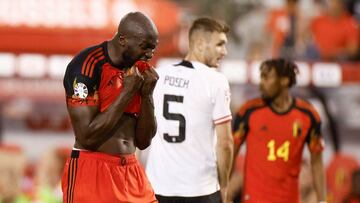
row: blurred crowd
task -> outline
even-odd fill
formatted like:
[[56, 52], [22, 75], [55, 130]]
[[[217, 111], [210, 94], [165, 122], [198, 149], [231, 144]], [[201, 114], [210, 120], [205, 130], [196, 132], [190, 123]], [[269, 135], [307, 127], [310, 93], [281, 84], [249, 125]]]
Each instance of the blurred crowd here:
[[283, 57], [293, 59], [311, 61], [334, 61], [338, 62], [349, 61], [356, 61], [360, 59], [359, 49], [360, 41], [359, 27], [360, 19], [360, 1], [354, 0], [314, 0], [310, 1], [292, 0], [285, 0], [284, 6], [271, 8], [265, 6], [263, 1], [257, 1], [249, 7], [250, 12], [246, 12], [234, 20], [235, 35], [239, 37], [242, 53], [242, 57], [251, 60], [272, 57]]
[[272, 49], [272, 55], [293, 58], [301, 58], [315, 60], [331, 60], [333, 61], [354, 59], [358, 53], [359, 39], [359, 32], [356, 20], [346, 9], [344, 2], [340, 0], [331, 0], [324, 3], [316, 0], [315, 5], [319, 10], [318, 15], [314, 16], [308, 20], [299, 9], [297, 0], [287, 0], [286, 6], [281, 9], [272, 11], [269, 20], [268, 27], [273, 36]]
[[62, 202], [62, 193], [60, 185], [60, 181], [62, 176], [63, 167], [66, 160], [70, 153], [70, 149], [66, 148], [59, 148], [50, 150], [43, 153], [40, 159], [34, 162], [27, 159], [26, 155], [20, 146], [13, 145], [0, 145], [0, 202], [3, 203], [58, 203]]

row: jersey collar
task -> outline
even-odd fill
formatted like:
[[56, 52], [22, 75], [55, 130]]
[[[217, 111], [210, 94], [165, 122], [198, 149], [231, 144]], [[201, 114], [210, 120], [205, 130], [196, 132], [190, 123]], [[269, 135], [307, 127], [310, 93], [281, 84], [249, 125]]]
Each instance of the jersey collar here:
[[292, 103], [287, 110], [283, 112], [279, 112], [274, 109], [271, 104], [273, 102], [269, 99], [267, 99], [263, 98], [263, 99], [266, 104], [271, 110], [273, 112], [276, 114], [280, 115], [284, 115], [290, 112], [295, 106], [296, 102], [296, 98], [294, 96], [292, 99]]
[[193, 64], [189, 61], [185, 60], [182, 60], [180, 63], [175, 65], [176, 66], [184, 66], [185, 67], [194, 69], [194, 68]]

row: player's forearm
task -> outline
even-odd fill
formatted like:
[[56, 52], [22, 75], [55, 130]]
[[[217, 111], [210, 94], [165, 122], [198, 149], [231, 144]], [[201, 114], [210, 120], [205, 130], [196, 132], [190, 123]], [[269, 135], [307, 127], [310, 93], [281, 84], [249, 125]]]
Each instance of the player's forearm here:
[[141, 109], [139, 117], [137, 122], [136, 133], [135, 138], [137, 147], [142, 150], [146, 148], [150, 145], [151, 141], [151, 139], [155, 136], [157, 128], [157, 125], [156, 120], [154, 114], [154, 107], [152, 95], [141, 96]]
[[222, 188], [226, 188], [228, 186], [230, 174], [232, 166], [233, 158], [233, 141], [231, 136], [230, 135], [228, 139], [218, 140], [217, 146], [216, 151], [217, 149], [217, 163], [220, 187]]
[[311, 156], [311, 160], [313, 179], [314, 185], [316, 192], [318, 201], [326, 201], [326, 195], [325, 182], [324, 169], [322, 159], [322, 154], [320, 153], [316, 154], [312, 154]]

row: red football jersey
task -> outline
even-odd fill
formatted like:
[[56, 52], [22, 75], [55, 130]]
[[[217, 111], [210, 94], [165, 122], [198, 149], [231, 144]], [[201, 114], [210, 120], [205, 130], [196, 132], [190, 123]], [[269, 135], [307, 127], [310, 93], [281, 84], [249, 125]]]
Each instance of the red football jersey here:
[[[107, 49], [107, 43], [103, 41], [103, 43], [86, 49], [79, 53], [69, 64], [66, 71], [64, 79], [64, 85], [67, 97], [67, 104], [71, 106], [99, 106], [101, 112], [105, 111], [114, 101], [120, 94], [123, 88], [123, 79], [125, 74], [125, 70], [115, 66], [111, 61]], [[136, 94], [125, 110], [125, 112], [135, 114], [140, 112], [141, 100], [141, 95]], [[151, 66], [147, 63], [139, 60], [135, 65], [137, 66], [140, 72], [143, 72]]]
[[235, 139], [240, 139], [239, 144], [246, 140], [245, 176], [244, 181], [244, 194], [243, 198], [244, 202], [259, 202], [264, 203], [268, 202], [287, 203], [295, 203], [299, 202], [299, 195], [298, 180], [304, 145], [307, 143], [311, 152], [316, 153], [322, 151], [323, 145], [320, 130], [320, 117], [312, 106], [305, 101], [295, 98], [291, 107], [287, 112], [281, 113], [277, 113], [270, 105], [270, 103], [262, 99], [257, 99], [247, 102], [240, 110], [235, 120], [234, 130], [235, 134]]

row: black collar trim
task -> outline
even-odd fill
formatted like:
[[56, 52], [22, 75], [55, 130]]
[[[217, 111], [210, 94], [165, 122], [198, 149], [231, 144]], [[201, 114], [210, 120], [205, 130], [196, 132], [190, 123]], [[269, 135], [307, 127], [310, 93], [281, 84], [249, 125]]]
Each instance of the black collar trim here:
[[182, 60], [180, 63], [175, 65], [176, 66], [184, 66], [185, 67], [194, 69], [194, 66], [193, 65], [190, 61]]
[[296, 99], [294, 96], [293, 99], [292, 103], [289, 108], [285, 111], [283, 112], [279, 112], [274, 109], [271, 104], [272, 102], [272, 101], [268, 99], [264, 99], [265, 102], [274, 113], [280, 115], [284, 115], [288, 113], [295, 107], [296, 103]]

